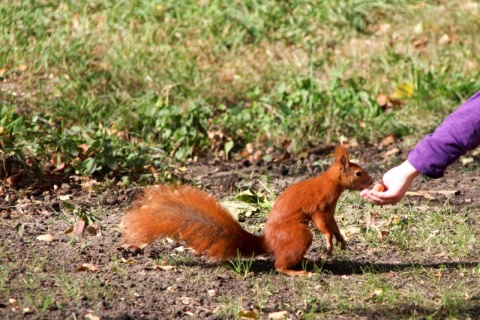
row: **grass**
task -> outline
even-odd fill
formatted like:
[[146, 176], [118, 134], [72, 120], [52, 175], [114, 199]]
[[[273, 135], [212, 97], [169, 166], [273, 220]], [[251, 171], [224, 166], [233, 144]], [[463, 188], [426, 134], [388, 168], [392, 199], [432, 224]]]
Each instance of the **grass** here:
[[[49, 162], [54, 152], [58, 165], [64, 163], [71, 172], [88, 176], [110, 174], [139, 178], [151, 176], [147, 168], [167, 169], [170, 157], [184, 161], [208, 152], [221, 153], [228, 143], [234, 156], [250, 142], [263, 151], [270, 146], [282, 150], [282, 141], [290, 140], [289, 150], [296, 153], [318, 144], [335, 143], [344, 138], [373, 142], [391, 133], [400, 137], [423, 134], [431, 129], [450, 111], [479, 88], [476, 34], [480, 24], [476, 15], [459, 1], [438, 5], [436, 1], [397, 1], [375, 0], [323, 1], [308, 0], [282, 3], [275, 1], [247, 1], [235, 3], [220, 1], [151, 1], [147, 2], [117, 1], [49, 1], [31, 2], [19, 0], [1, 4], [0, 41], [5, 44], [0, 50], [1, 91], [0, 110], [1, 146], [7, 156], [23, 159], [33, 157], [41, 163]], [[392, 94], [396, 88], [408, 85], [414, 93], [398, 97], [402, 107], [384, 112], [377, 102], [378, 94]]]
[[[157, 299], [179, 299], [175, 292], [201, 305], [206, 291], [210, 289], [213, 282], [222, 279], [245, 288], [245, 294], [232, 293], [215, 286], [216, 301], [220, 304], [216, 315], [233, 316], [250, 310], [249, 306], [260, 307], [254, 313], [265, 316], [273, 312], [287, 310], [290, 315], [294, 314], [303, 318], [359, 317], [397, 315], [401, 318], [424, 317], [437, 319], [452, 316], [463, 318], [471, 315], [478, 301], [480, 273], [479, 264], [461, 263], [465, 259], [471, 259], [469, 246], [477, 246], [477, 241], [465, 221], [466, 212], [442, 206], [425, 215], [414, 205], [406, 213], [406, 220], [397, 225], [380, 224], [390, 219], [386, 212], [381, 212], [377, 217], [377, 223], [390, 233], [385, 240], [379, 240], [371, 230], [363, 229], [349, 236], [348, 242], [358, 248], [360, 242], [362, 253], [353, 251], [343, 252], [336, 250], [334, 259], [323, 263], [312, 277], [302, 278], [285, 277], [275, 274], [254, 274], [257, 263], [247, 264], [240, 260], [233, 267], [239, 268], [237, 276], [231, 268], [215, 268], [215, 272], [200, 272], [192, 255], [186, 255], [187, 266], [169, 271], [146, 272], [142, 264], [151, 265], [151, 258], [140, 256], [132, 259], [133, 263], [123, 263], [113, 256], [109, 263], [93, 262], [104, 271], [97, 273], [72, 272], [71, 265], [59, 264], [54, 252], [45, 252], [40, 247], [30, 250], [29, 260], [19, 259], [5, 246], [0, 247], [0, 254], [7, 262], [0, 267], [0, 293], [8, 298], [16, 298], [20, 309], [31, 308], [35, 314], [43, 314], [47, 316], [56, 310], [63, 314], [68, 310], [68, 305], [75, 301], [76, 309], [85, 307], [100, 315], [102, 308], [98, 301], [105, 301], [106, 306], [124, 301], [141, 306], [150, 301], [149, 293], [145, 296], [151, 286], [156, 288], [151, 295]], [[348, 192], [340, 201], [337, 218], [343, 228], [363, 223], [364, 213], [370, 209], [364, 204], [359, 204], [358, 196]], [[91, 248], [82, 254], [95, 261], [95, 253], [98, 248], [92, 243]], [[132, 275], [140, 271], [145, 273], [143, 281], [132, 283]], [[364, 263], [351, 262], [353, 256], [358, 258], [366, 254], [369, 260]], [[422, 258], [426, 256], [431, 258], [446, 251], [438, 263]], [[162, 279], [163, 272], [173, 272], [177, 276]], [[184, 263], [183, 256], [175, 258], [175, 265]], [[383, 252], [388, 252], [394, 256], [378, 256]], [[403, 205], [399, 204], [392, 210], [402, 210]], [[352, 272], [335, 270], [339, 266]], [[323, 236], [317, 233], [321, 243], [324, 243]], [[68, 253], [72, 255], [72, 247], [68, 246]], [[18, 290], [19, 286], [24, 290], [21, 295]], [[160, 258], [164, 262], [169, 256]], [[394, 255], [398, 250], [401, 256]]]

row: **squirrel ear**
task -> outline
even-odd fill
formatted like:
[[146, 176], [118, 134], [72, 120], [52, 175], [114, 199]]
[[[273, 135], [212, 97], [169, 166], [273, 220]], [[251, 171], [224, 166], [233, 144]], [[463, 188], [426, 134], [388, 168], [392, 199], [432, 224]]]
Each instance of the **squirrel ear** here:
[[340, 146], [337, 146], [335, 150], [336, 161], [340, 163], [342, 166], [344, 170], [348, 168], [349, 164], [349, 156], [347, 151], [344, 147]]

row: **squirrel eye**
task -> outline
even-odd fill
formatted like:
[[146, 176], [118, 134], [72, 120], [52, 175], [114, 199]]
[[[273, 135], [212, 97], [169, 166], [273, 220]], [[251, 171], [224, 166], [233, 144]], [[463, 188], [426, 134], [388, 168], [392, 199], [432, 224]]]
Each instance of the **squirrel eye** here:
[[358, 177], [361, 177], [362, 176], [362, 172], [361, 171], [357, 171], [356, 173], [355, 171], [355, 175]]

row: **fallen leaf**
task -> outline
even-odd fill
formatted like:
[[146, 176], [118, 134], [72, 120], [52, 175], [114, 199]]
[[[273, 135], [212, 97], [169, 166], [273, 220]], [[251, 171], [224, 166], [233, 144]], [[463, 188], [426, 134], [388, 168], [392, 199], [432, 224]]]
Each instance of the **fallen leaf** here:
[[239, 312], [239, 315], [241, 319], [257, 319], [259, 318], [258, 314], [254, 311], [249, 311], [251, 310], [245, 311], [243, 311], [243, 310]]
[[415, 48], [420, 49], [425, 48], [428, 43], [428, 38], [423, 36], [413, 40], [412, 43]]
[[413, 83], [409, 82], [411, 83], [399, 83], [392, 94], [391, 93], [390, 98], [398, 100], [402, 100], [413, 97], [414, 89]]
[[288, 315], [288, 311], [279, 311], [277, 312], [273, 312], [268, 314], [268, 319], [277, 320], [281, 319], [285, 319]]
[[101, 234], [100, 230], [101, 230], [100, 226], [99, 226], [95, 224], [90, 224], [92, 225], [87, 226], [85, 230], [86, 230], [88, 234], [95, 236], [97, 236]]
[[153, 268], [155, 269], [160, 269], [166, 271], [171, 270], [176, 268], [175, 266], [169, 265], [162, 265], [158, 266], [158, 265]]
[[21, 64], [14, 68], [15, 71], [23, 72], [24, 71], [27, 69], [27, 65], [25, 64]]
[[393, 105], [387, 95], [381, 93], [381, 94], [378, 95], [377, 100], [378, 105], [384, 110], [392, 107]]
[[85, 314], [84, 318], [88, 320], [100, 320], [100, 317], [98, 316], [96, 316], [90, 313], [86, 313], [88, 314]]
[[258, 151], [255, 151], [252, 157], [252, 161], [254, 162], [258, 162], [262, 156], [263, 154], [264, 153], [260, 150], [256, 150]]
[[472, 157], [461, 157], [460, 160], [462, 164], [462, 165], [466, 165], [474, 162], [474, 158]]
[[0, 77], [2, 77], [8, 70], [8, 68], [6, 67], [2, 67], [4, 68], [0, 68]]
[[191, 304], [192, 300], [191, 298], [187, 297], [180, 297], [179, 300], [183, 303], [181, 304], [187, 305]]
[[43, 234], [45, 235], [41, 235], [36, 238], [36, 239], [40, 241], [51, 242], [55, 239], [54, 238], [51, 234]]
[[71, 224], [68, 229], [64, 231], [64, 234], [69, 234], [69, 233], [73, 232], [73, 227]]
[[174, 250], [178, 252], [184, 252], [185, 250], [184, 246], [180, 246], [174, 249]]
[[31, 308], [27, 307], [25, 308], [24, 309], [23, 307], [22, 312], [24, 315], [31, 314], [33, 313], [33, 310]]
[[376, 296], [381, 296], [379, 295], [383, 294], [383, 290], [378, 288], [374, 290], [373, 295]]
[[399, 224], [404, 220], [399, 217], [400, 216], [393, 214], [395, 215], [390, 216], [390, 218], [389, 222], [391, 225], [395, 225]]
[[244, 201], [223, 201], [222, 204], [235, 219], [238, 220], [239, 214], [244, 213], [247, 217], [257, 210], [257, 208], [253, 205]]
[[207, 291], [208, 296], [212, 297], [215, 296], [216, 296], [216, 291], [212, 289]]
[[423, 25], [421, 22], [419, 23], [416, 25], [415, 24], [414, 30], [413, 30], [415, 34], [421, 34], [423, 31]]
[[382, 139], [382, 144], [385, 145], [390, 145], [394, 143], [395, 141], [395, 136], [394, 134], [390, 134], [386, 136], [385, 136], [383, 140]]
[[100, 271], [97, 267], [90, 263], [84, 263], [76, 270], [81, 271], [87, 271], [98, 272]]
[[121, 257], [121, 261], [126, 264], [131, 265], [135, 264], [136, 262], [136, 260], [131, 258], [127, 260], [128, 259], [122, 258]]
[[440, 45], [444, 45], [451, 42], [451, 40], [448, 34], [443, 34], [445, 35], [442, 35], [438, 41], [439, 46]]
[[29, 173], [28, 172], [24, 170], [20, 170], [18, 173], [11, 176], [6, 179], [6, 180], [10, 187], [14, 187], [21, 184], [29, 175]]
[[71, 195], [61, 195], [57, 198], [59, 198], [59, 200], [64, 201], [70, 200], [71, 199]]
[[86, 224], [85, 220], [82, 219], [76, 222], [75, 221], [74, 228], [75, 234], [79, 235], [83, 234]]
[[120, 251], [125, 250], [133, 252], [137, 252], [143, 249], [148, 245], [144, 243], [143, 243], [139, 245], [133, 244], [125, 243], [121, 245], [116, 249]]

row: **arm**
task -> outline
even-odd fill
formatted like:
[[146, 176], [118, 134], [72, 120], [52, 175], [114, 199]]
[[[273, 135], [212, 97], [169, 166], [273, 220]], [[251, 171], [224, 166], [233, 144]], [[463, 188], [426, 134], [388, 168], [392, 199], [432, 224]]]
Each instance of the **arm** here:
[[423, 138], [412, 151], [408, 154], [408, 160], [401, 165], [390, 170], [384, 175], [382, 181], [386, 188], [386, 192], [378, 192], [371, 190], [363, 190], [361, 194], [363, 198], [375, 204], [392, 204], [397, 202], [402, 198], [416, 176], [423, 174], [433, 178], [437, 178], [442, 177], [445, 170], [448, 166], [464, 154], [480, 145], [480, 92], [478, 92], [467, 101], [467, 102], [446, 118], [438, 128], [432, 133]]
[[441, 125], [432, 133], [423, 138], [409, 154], [408, 159], [411, 164], [420, 172], [432, 178], [437, 178], [442, 177], [446, 168], [464, 154], [480, 145], [480, 92], [477, 92], [473, 97], [445, 119]]

